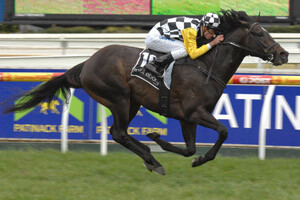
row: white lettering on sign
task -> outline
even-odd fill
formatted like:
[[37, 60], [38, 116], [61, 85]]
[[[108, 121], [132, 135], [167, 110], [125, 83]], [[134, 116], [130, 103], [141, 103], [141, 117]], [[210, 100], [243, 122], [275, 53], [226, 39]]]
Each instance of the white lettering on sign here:
[[238, 99], [245, 100], [244, 113], [244, 128], [252, 128], [252, 101], [255, 100], [260, 100], [262, 99], [262, 95], [258, 94], [236, 94], [236, 97], [234, 98]]
[[240, 83], [245, 84], [270, 84], [271, 82], [271, 78], [254, 77], [241, 77], [239, 80]]
[[[238, 126], [234, 112], [232, 106], [231, 102], [229, 98], [229, 95], [224, 93], [221, 97], [217, 103], [213, 114], [216, 119], [221, 119], [230, 121], [229, 122], [231, 127], [234, 128], [238, 128]], [[221, 114], [223, 106], [225, 109], [227, 114]]]
[[296, 130], [300, 130], [300, 96], [296, 96], [295, 109], [295, 115], [286, 100], [284, 96], [280, 95], [277, 95], [276, 98], [276, 109], [275, 113], [276, 113], [275, 125], [275, 129], [283, 129], [283, 113], [284, 111], [286, 115], [295, 129]]
[[[295, 110], [292, 109], [287, 101], [283, 95], [277, 95], [273, 98], [276, 98], [275, 113], [275, 129], [283, 129], [283, 121], [284, 123], [283, 115], [285, 114], [289, 120], [295, 130], [300, 130], [300, 96], [295, 96]], [[215, 107], [213, 114], [216, 119], [221, 120], [228, 120], [231, 128], [239, 128], [239, 123], [242, 124], [238, 118], [239, 122], [238, 124], [237, 120], [236, 115], [233, 109], [231, 101], [228, 94], [224, 93], [219, 100]], [[252, 128], [253, 108], [253, 100], [259, 100], [263, 101], [261, 94], [236, 94], [234, 99], [240, 100], [244, 100], [244, 109], [243, 107], [244, 115], [244, 121], [243, 128]], [[225, 110], [225, 114], [222, 114], [222, 110]], [[242, 112], [242, 109], [239, 109], [238, 112]]]

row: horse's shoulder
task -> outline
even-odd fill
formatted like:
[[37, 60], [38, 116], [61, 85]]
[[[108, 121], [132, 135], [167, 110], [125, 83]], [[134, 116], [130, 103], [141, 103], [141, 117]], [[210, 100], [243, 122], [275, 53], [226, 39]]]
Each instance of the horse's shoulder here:
[[185, 65], [197, 67], [203, 66], [202, 67], [206, 66], [205, 65], [205, 61], [204, 63], [203, 59], [197, 58], [199, 59], [191, 59], [191, 58], [187, 56], [187, 57], [182, 58], [176, 61], [175, 65], [182, 65], [187, 66]]

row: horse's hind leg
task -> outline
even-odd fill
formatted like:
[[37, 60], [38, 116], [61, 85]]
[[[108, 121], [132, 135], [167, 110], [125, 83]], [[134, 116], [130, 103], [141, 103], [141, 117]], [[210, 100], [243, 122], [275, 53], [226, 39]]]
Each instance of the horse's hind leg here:
[[110, 132], [114, 140], [123, 146], [127, 148], [142, 158], [145, 162], [151, 166], [153, 166], [152, 170], [160, 174], [164, 175], [166, 174], [164, 169], [159, 162], [155, 160], [155, 159], [150, 153], [146, 147], [140, 142], [136, 140], [127, 133], [127, 130], [129, 122], [129, 104], [126, 100], [122, 100], [117, 103], [118, 104], [113, 104], [110, 108], [114, 118], [114, 122], [110, 130]]
[[186, 122], [184, 121], [180, 121], [182, 132], [186, 145], [186, 147], [188, 148], [184, 149], [177, 147], [166, 141], [161, 139], [159, 134], [155, 133], [151, 133], [146, 135], [153, 140], [163, 148], [161, 149], [171, 152], [176, 153], [182, 155], [186, 157], [194, 155], [196, 151], [195, 143], [196, 135], [196, 130], [197, 124], [193, 123]]
[[[129, 121], [128, 126], [129, 124], [136, 115], [136, 114], [140, 108], [140, 105], [132, 100], [131, 99], [130, 104], [129, 117]], [[131, 139], [134, 143], [150, 153], [151, 152], [150, 148], [146, 145], [140, 142], [133, 137], [130, 137]]]
[[199, 124], [208, 128], [210, 128], [216, 130], [218, 133], [218, 138], [216, 142], [210, 150], [206, 153], [204, 157], [200, 156], [199, 157], [194, 159], [192, 165], [192, 167], [200, 166], [208, 161], [213, 160], [223, 143], [227, 138], [228, 134], [227, 128], [221, 123], [210, 113], [206, 111], [202, 111], [197, 113], [201, 115], [197, 117], [201, 119], [200, 120]]

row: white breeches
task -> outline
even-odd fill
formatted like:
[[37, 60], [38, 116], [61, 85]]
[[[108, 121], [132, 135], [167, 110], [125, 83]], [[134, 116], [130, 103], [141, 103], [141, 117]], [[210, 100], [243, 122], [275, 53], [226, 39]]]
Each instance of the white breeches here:
[[153, 50], [164, 53], [171, 53], [175, 61], [176, 60], [187, 56], [188, 54], [184, 46], [184, 44], [183, 42], [179, 40], [169, 39], [162, 36], [156, 28], [152, 28], [148, 34], [147, 35], [145, 41], [146, 47]]

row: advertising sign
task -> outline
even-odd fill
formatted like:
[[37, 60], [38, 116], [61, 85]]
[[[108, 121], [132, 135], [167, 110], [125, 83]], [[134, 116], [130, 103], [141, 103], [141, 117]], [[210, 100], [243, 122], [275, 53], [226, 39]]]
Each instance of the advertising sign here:
[[[268, 86], [260, 86], [228, 85], [216, 106], [213, 115], [228, 128], [228, 138], [225, 143], [229, 144], [258, 145], [258, 135], [262, 108], [264, 100], [264, 96]], [[1, 125], [0, 134], [0, 138], [55, 139], [60, 139], [61, 121], [63, 98], [59, 96], [56, 100], [51, 101], [50, 105], [43, 103], [32, 109], [26, 111], [4, 115], [0, 114], [0, 121]], [[300, 146], [300, 101], [299, 86], [276, 86], [271, 105], [271, 129], [267, 131], [267, 145], [282, 146]], [[99, 105], [87, 95], [85, 91], [81, 89], [76, 89], [74, 96], [71, 100], [68, 131], [69, 139], [80, 140], [99, 140], [102, 128], [100, 124], [101, 121]], [[162, 139], [172, 142], [184, 142], [179, 121], [173, 119], [169, 119], [152, 112], [142, 107], [130, 124], [128, 131], [129, 134], [141, 141], [150, 141], [146, 135], [151, 132], [156, 132], [160, 134]], [[1, 82], [0, 87], [1, 96], [0, 101], [4, 100], [19, 90], [28, 90], [40, 84], [35, 82]], [[218, 135], [216, 131], [204, 127], [198, 126], [197, 131], [197, 143], [214, 143]], [[113, 118], [108, 108], [106, 114], [109, 128], [113, 122]], [[107, 139], [112, 140], [111, 134]]]
[[[291, 23], [291, 21], [295, 21], [298, 15], [297, 10], [299, 5], [295, 3], [299, 0], [249, 0], [246, 2], [242, 0], [161, 0], [71, 0], [45, 0], [41, 1], [33, 0], [5, 0], [5, 13], [4, 21], [9, 23], [26, 24], [48, 24], [80, 25], [84, 26], [93, 25], [103, 25], [107, 26], [122, 25], [151, 27], [159, 21], [174, 16], [191, 16], [200, 17], [209, 12], [219, 12], [221, 9], [228, 10], [232, 9], [245, 11], [249, 16], [256, 16], [260, 15], [260, 23]], [[290, 5], [296, 5], [290, 11]]]
[[152, 14], [155, 15], [203, 15], [209, 12], [217, 12], [221, 9], [228, 10], [233, 9], [238, 10], [242, 10], [246, 12], [251, 16], [257, 16], [260, 10], [262, 16], [289, 16], [289, 0], [266, 0], [268, 1], [260, 0], [250, 0], [246, 2], [243, 0], [212, 0], [208, 1], [190, 0], [184, 0], [186, 1], [180, 0], [176, 1], [172, 0], [152, 0]]
[[4, 21], [4, 0], [0, 0], [0, 23]]
[[74, 0], [70, 1], [52, 0], [37, 1], [35, 0], [15, 0], [15, 11], [16, 15], [31, 14], [83, 14], [106, 15], [197, 15], [203, 15], [209, 12], [218, 12], [221, 8], [226, 10], [231, 9], [247, 11], [246, 12], [250, 15], [256, 16], [260, 10], [261, 16], [289, 16], [289, 0], [270, 0], [266, 1], [256, 0], [248, 0], [246, 4], [244, 0], [212, 0], [208, 1], [200, 0], [135, 0]]
[[[60, 139], [61, 125], [61, 116], [64, 97], [60, 96], [58, 98], [51, 101], [50, 105], [47, 103], [41, 103], [35, 108], [20, 112], [4, 115], [1, 114], [1, 123], [3, 128], [0, 131], [0, 138], [24, 138], [47, 139]], [[89, 124], [88, 122], [89, 114], [88, 110], [85, 111], [86, 105], [88, 109], [89, 98], [82, 89], [75, 90], [75, 95], [72, 99], [69, 115], [69, 125], [68, 130], [70, 139], [89, 139], [88, 132]], [[29, 90], [41, 83], [19, 82], [16, 83], [12, 82], [1, 82], [1, 93], [4, 94], [11, 95], [16, 92], [22, 90]], [[1, 100], [5, 98], [3, 94]]]
[[120, 15], [149, 15], [151, 11], [150, 8], [151, 4], [151, 0], [117, 0], [113, 1], [109, 0], [74, 0], [70, 1], [52, 0], [37, 1], [33, 0], [16, 0], [15, 2], [16, 14], [87, 14]]

